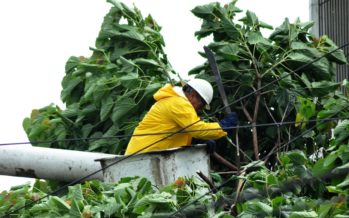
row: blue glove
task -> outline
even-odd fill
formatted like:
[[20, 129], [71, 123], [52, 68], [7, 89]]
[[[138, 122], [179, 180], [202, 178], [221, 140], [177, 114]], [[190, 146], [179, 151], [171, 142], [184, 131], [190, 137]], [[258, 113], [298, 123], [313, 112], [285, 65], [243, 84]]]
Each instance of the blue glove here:
[[205, 140], [204, 142], [207, 146], [206, 148], [208, 153], [211, 154], [215, 152], [216, 148], [216, 142], [213, 140]]
[[237, 114], [235, 112], [231, 112], [222, 119], [219, 123], [222, 129], [227, 132], [227, 133], [230, 138], [233, 134], [233, 129], [231, 129], [231, 127], [235, 127], [237, 125], [238, 121]]

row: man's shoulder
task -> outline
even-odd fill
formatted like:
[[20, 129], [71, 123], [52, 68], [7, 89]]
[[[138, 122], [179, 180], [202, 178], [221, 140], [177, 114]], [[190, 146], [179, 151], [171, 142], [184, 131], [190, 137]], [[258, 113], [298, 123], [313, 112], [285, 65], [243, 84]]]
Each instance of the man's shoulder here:
[[164, 106], [170, 110], [172, 110], [178, 108], [192, 107], [192, 106], [188, 99], [184, 97], [178, 96], [172, 96], [170, 97], [164, 98], [157, 102], [157, 104]]
[[169, 97], [168, 100], [171, 101], [176, 102], [182, 104], [190, 104], [189, 100], [185, 97], [181, 96], [171, 96], [173, 97]]

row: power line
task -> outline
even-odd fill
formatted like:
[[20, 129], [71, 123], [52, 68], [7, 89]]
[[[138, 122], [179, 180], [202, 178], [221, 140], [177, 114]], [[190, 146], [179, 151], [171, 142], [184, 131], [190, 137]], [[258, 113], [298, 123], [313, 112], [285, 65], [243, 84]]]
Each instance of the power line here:
[[[319, 125], [320, 124], [315, 124], [315, 125], [303, 132], [299, 135], [290, 140], [289, 141], [278, 148], [277, 149], [273, 149], [262, 159], [266, 160], [273, 154], [283, 147], [287, 146], [288, 145], [302, 137], [311, 131]], [[195, 203], [202, 198], [212, 192], [212, 190], [209, 191], [198, 198], [181, 208], [171, 215], [172, 218], [175, 214], [177, 214], [189, 206]], [[252, 168], [256, 166], [261, 162], [259, 161], [257, 161], [248, 168], [246, 168], [241, 171], [240, 170], [240, 174], [247, 171], [247, 169]], [[221, 186], [217, 187], [217, 190], [219, 190], [226, 185], [227, 185], [230, 180], [230, 178], [228, 181], [224, 182]], [[336, 115], [342, 111], [340, 110], [335, 113], [335, 115]], [[342, 109], [342, 110], [348, 108], [349, 106], [348, 104], [348, 106]], [[349, 169], [348, 170], [349, 172]]]
[[[257, 93], [269, 86], [289, 76], [288, 74], [285, 75], [280, 77], [270, 82], [250, 93], [243, 96], [236, 100], [221, 108], [219, 108], [215, 111], [209, 114], [208, 115], [208, 116], [212, 116], [216, 113], [225, 110], [225, 108], [237, 103], [256, 93]], [[325, 57], [330, 54], [334, 53], [338, 50], [348, 46], [349, 44], [349, 43], [347, 43], [343, 45], [309, 62], [299, 67], [293, 71], [289, 72], [293, 74], [302, 69], [319, 60]], [[29, 144], [31, 142], [22, 142], [18, 143], [10, 143], [0, 144], [0, 146], [5, 145], [25, 144]], [[61, 141], [75, 141], [80, 139], [64, 139]], [[171, 134], [169, 133], [152, 133], [153, 135], [160, 134]], [[199, 120], [188, 126], [191, 126], [202, 120], [199, 119]], [[35, 143], [49, 143], [50, 141], [48, 142], [32, 142], [32, 144]], [[134, 136], [140, 136], [143, 134], [138, 134], [140, 135], [130, 135], [126, 137]], [[183, 130], [187, 129], [189, 127], [183, 127], [182, 131]], [[82, 138], [81, 139], [87, 140], [90, 138]], [[101, 138], [94, 138], [97, 139], [103, 139], [103, 137], [99, 137]], [[107, 137], [110, 138], [114, 138], [114, 136], [112, 137]], [[127, 136], [125, 135], [121, 137], [125, 137]]]
[[[223, 110], [227, 107], [229, 107], [234, 104], [241, 101], [254, 94], [259, 92], [269, 86], [289, 76], [289, 74], [285, 74], [285, 75], [278, 78], [268, 83], [252, 92], [249, 93], [245, 95], [223, 107], [218, 109], [216, 112], [222, 111]], [[348, 46], [349, 44], [349, 43], [347, 43], [343, 45], [313, 60], [299, 67], [293, 71], [289, 72], [292, 74], [293, 74], [302, 69], [307, 67], [315, 62], [316, 62], [325, 57], [337, 51], [338, 50]]]
[[[1, 143], [0, 142], [0, 146], [6, 146], [26, 144], [48, 144], [61, 142], [80, 141], [88, 141], [104, 139], [128, 138], [133, 137], [138, 137], [156, 135], [161, 135], [174, 134], [172, 133], [179, 134], [207, 131], [215, 131], [223, 129], [221, 128], [209, 128], [205, 129], [200, 129], [188, 130], [177, 132], [166, 132], [154, 133], [140, 134], [136, 134], [126, 135], [128, 134], [112, 136], [98, 137], [93, 137], [75, 138], [58, 140], [44, 141], [37, 141], [29, 142], [31, 141], [23, 142]], [[331, 118], [315, 119], [300, 121], [288, 121], [268, 123], [260, 124], [242, 125], [224, 128], [226, 130], [232, 130], [240, 128], [245, 129], [249, 129], [255, 127], [286, 126], [284, 125], [302, 124], [309, 123], [327, 121], [325, 122], [347, 119], [349, 119], [349, 117], [337, 117], [335, 118]]]
[[[136, 155], [140, 153], [144, 150], [154, 145], [155, 144], [160, 142], [174, 135], [182, 130], [182, 129], [179, 130], [171, 134], [152, 143], [145, 147], [130, 155], [125, 156], [122, 158], [105, 166], [100, 169], [85, 176], [75, 180], [63, 186], [52, 192], [51, 192], [40, 198], [16, 209], [5, 214], [3, 217], [6, 217], [12, 214], [36, 203], [50, 196], [58, 193], [70, 186], [74, 185], [81, 182], [85, 180], [91, 176], [96, 174], [120, 162]], [[197, 122], [195, 122], [185, 127], [188, 128], [196, 123]]]
[[[200, 120], [194, 122], [171, 134], [163, 138], [156, 141], [132, 154], [118, 160], [92, 173], [79, 179], [77, 179], [70, 183], [65, 185], [35, 201], [30, 202], [30, 203], [9, 212], [2, 217], [4, 217], [8, 216], [16, 212], [42, 200], [50, 196], [51, 195], [58, 193], [64, 189], [72, 185], [79, 183], [93, 175], [94, 175], [102, 171], [107, 168], [133, 156], [150, 147], [157, 143], [162, 141], [178, 133], [179, 133], [201, 121], [201, 119], [198, 119]], [[258, 92], [267, 87], [284, 78], [287, 76], [283, 76], [269, 83], [268, 83], [260, 88], [238, 99], [224, 107], [214, 112], [215, 113], [223, 110], [227, 107], [236, 103]], [[345, 47], [349, 45], [349, 43], [346, 44], [332, 51], [325, 54], [318, 58], [317, 58], [310, 62], [298, 68], [294, 71], [291, 72], [294, 73], [299, 70], [306, 67], [315, 62], [319, 60], [327, 55], [332, 53], [336, 51], [341, 48]], [[210, 115], [211, 116], [215, 114]]]
[[[213, 192], [211, 191], [213, 190], [209, 190], [209, 191], [205, 193], [196, 199], [184, 206], [179, 209], [169, 216], [172, 217], [177, 214], [184, 210], [186, 208], [195, 203], [199, 200], [206, 196], [207, 195]], [[226, 185], [233, 179], [231, 178], [235, 178], [236, 177], [232, 177], [223, 183], [218, 187], [217, 186], [217, 191], [218, 191]], [[245, 169], [241, 171], [241, 173], [246, 171], [247, 169], [252, 168], [256, 166], [261, 162], [259, 161], [257, 161], [248, 168], [245, 168]], [[297, 139], [305, 135], [304, 132], [302, 133], [296, 137], [295, 138]], [[308, 132], [306, 131], [305, 131], [306, 133]], [[296, 140], [291, 140], [294, 141]], [[273, 153], [275, 152], [274, 150]]]
[[[213, 190], [209, 190], [209, 191], [205, 193], [199, 197], [193, 200], [189, 203], [185, 205], [176, 211], [169, 215], [169, 217], [174, 217], [176, 214], [180, 213], [186, 208], [193, 204], [194, 204], [207, 195], [213, 192]], [[234, 177], [232, 177], [230, 178], [226, 181], [221, 184], [221, 185], [217, 187], [217, 190], [219, 190], [229, 183], [230, 182], [238, 178]]]

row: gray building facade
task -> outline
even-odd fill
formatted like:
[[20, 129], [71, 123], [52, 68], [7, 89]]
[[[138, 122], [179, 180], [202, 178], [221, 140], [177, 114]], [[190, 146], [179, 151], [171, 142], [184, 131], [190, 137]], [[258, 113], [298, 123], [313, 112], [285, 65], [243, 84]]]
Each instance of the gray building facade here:
[[[339, 47], [349, 43], [349, 0], [310, 0], [310, 19], [316, 22], [312, 30], [315, 36], [328, 35]], [[349, 65], [337, 65], [337, 81], [341, 81], [346, 78], [349, 79]], [[349, 46], [345, 46], [343, 49], [349, 63], [348, 54], [349, 56]]]

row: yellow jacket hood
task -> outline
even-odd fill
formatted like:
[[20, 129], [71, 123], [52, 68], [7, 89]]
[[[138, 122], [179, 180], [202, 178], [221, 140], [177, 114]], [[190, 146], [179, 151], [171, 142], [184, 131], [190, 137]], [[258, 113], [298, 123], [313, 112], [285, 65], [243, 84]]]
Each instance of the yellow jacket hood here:
[[177, 96], [184, 97], [185, 99], [185, 96], [181, 90], [181, 87], [174, 87], [170, 84], [166, 84], [166, 85], [158, 90], [153, 96], [156, 101], [158, 101], [165, 98]]

